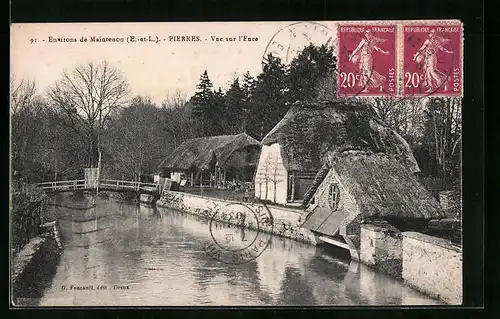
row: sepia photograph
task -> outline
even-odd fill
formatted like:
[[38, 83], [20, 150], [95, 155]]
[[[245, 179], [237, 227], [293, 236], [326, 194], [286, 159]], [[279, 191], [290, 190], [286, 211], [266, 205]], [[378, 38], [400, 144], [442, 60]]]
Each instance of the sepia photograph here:
[[40, 307], [299, 306], [457, 306], [463, 304], [462, 207], [462, 128], [464, 24], [459, 20], [154, 22], [116, 23], [12, 23], [10, 45], [10, 303], [13, 308]]

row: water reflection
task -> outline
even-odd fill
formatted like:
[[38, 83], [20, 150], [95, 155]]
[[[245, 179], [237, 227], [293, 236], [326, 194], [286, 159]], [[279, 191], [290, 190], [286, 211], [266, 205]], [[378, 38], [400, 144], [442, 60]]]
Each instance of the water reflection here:
[[[362, 265], [333, 257], [309, 245], [273, 236], [270, 246], [257, 259], [241, 265], [228, 265], [215, 260], [204, 251], [203, 244], [211, 239], [208, 221], [192, 215], [166, 209], [157, 210], [143, 205], [133, 205], [112, 200], [99, 199], [95, 208], [86, 211], [57, 207], [57, 213], [65, 247], [52, 284], [43, 294], [40, 305], [82, 306], [103, 305], [266, 305], [340, 305], [435, 304], [435, 302], [392, 279], [377, 273]], [[60, 202], [84, 205], [88, 203], [86, 198], [63, 198]], [[70, 286], [76, 287], [93, 286], [93, 290], [73, 290]], [[245, 236], [250, 239], [256, 234], [250, 230], [245, 230]], [[222, 230], [230, 226], [217, 224], [218, 228]], [[237, 235], [240, 229], [232, 229]], [[102, 291], [96, 287], [107, 287]], [[122, 287], [116, 290], [115, 284]]]

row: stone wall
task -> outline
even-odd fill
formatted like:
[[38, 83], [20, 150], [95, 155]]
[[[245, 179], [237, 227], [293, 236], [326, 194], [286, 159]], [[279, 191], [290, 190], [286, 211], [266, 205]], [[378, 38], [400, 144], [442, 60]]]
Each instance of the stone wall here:
[[163, 195], [157, 203], [157, 207], [164, 207], [178, 210], [210, 219], [215, 215], [222, 218], [215, 218], [219, 221], [237, 225], [241, 225], [250, 229], [256, 229], [255, 219], [251, 211], [256, 213], [269, 211], [273, 218], [273, 226], [269, 229], [261, 228], [261, 230], [268, 231], [280, 236], [316, 245], [315, 235], [309, 230], [300, 227], [302, 220], [301, 211], [295, 210], [257, 203], [251, 203], [231, 201], [179, 192], [169, 191], [164, 191]]
[[415, 232], [403, 232], [402, 253], [403, 264], [402, 277], [407, 284], [423, 292], [440, 299], [449, 304], [458, 305], [462, 304], [462, 252], [460, 248], [452, 245], [449, 241]]
[[50, 282], [55, 273], [61, 248], [57, 238], [49, 233], [46, 233], [39, 236], [32, 238], [28, 244], [12, 259], [11, 274], [11, 301], [14, 306], [20, 306], [33, 305]]
[[401, 278], [402, 274], [402, 236], [400, 231], [387, 223], [382, 223], [378, 224], [361, 224], [360, 245], [360, 258], [361, 262], [374, 268], [395, 278]]

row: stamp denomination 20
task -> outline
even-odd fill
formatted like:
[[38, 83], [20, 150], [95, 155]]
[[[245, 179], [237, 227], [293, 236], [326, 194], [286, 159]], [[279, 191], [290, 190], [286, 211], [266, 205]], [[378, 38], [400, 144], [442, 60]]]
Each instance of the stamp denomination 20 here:
[[462, 25], [413, 24], [415, 25], [405, 25], [403, 29], [404, 45], [403, 84], [403, 96], [426, 96], [430, 95], [437, 96], [462, 96], [462, 79], [463, 75], [462, 68]]
[[396, 25], [341, 25], [338, 26], [338, 41], [339, 45], [338, 52], [338, 93], [339, 97], [346, 97], [360, 95], [367, 96], [394, 96], [397, 94], [396, 45], [396, 35], [397, 29]]

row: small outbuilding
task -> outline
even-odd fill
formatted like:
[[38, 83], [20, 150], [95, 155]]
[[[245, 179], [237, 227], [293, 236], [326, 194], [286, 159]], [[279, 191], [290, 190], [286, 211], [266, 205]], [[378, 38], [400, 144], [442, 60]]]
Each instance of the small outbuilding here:
[[261, 153], [255, 179], [255, 195], [261, 199], [280, 204], [301, 206], [304, 210], [302, 227], [309, 229], [322, 241], [333, 243], [350, 250], [352, 255], [356, 255], [359, 248], [360, 224], [368, 221], [385, 220], [399, 226], [423, 224], [432, 218], [443, 218], [444, 214], [437, 201], [425, 188], [419, 180], [418, 174], [420, 170], [408, 144], [400, 135], [383, 123], [372, 107], [355, 103], [341, 102], [307, 103], [299, 102], [292, 106], [286, 115], [269, 133], [263, 140]]
[[163, 175], [170, 178], [174, 181], [179, 182], [184, 179], [188, 180], [188, 184], [192, 186], [202, 183], [213, 185], [211, 186], [223, 187], [229, 182], [245, 182], [252, 181], [260, 150], [260, 143], [249, 135], [243, 133], [235, 135], [225, 135], [194, 138], [185, 141], [160, 163], [159, 168]]

